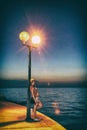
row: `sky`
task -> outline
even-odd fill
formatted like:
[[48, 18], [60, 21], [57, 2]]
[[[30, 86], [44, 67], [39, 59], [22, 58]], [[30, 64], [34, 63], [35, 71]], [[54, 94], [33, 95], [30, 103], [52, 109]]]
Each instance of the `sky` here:
[[40, 31], [42, 36], [41, 41], [40, 47], [37, 49], [33, 49], [32, 52], [32, 77], [36, 79], [41, 81], [54, 82], [59, 82], [82, 81], [86, 80], [86, 73], [87, 69], [86, 58], [87, 40], [86, 36], [87, 34], [86, 30], [87, 24], [86, 26], [87, 16], [87, 10], [86, 6], [87, 4], [85, 0], [81, 1], [74, 1], [72, 2], [64, 0], [58, 1], [52, 1], [46, 0], [42, 1], [32, 0], [18, 0], [20, 1], [2, 0], [4, 1], [0, 1], [1, 8], [0, 15], [1, 22], [0, 27], [1, 25], [1, 29], [0, 36], [1, 34], [0, 43], [1, 47], [0, 52], [0, 71], [1, 73], [0, 78], [3, 79], [27, 79], [28, 75], [28, 48], [23, 46], [20, 40], [19, 41], [19, 36], [20, 32], [25, 30], [29, 32], [29, 35], [35, 29]]

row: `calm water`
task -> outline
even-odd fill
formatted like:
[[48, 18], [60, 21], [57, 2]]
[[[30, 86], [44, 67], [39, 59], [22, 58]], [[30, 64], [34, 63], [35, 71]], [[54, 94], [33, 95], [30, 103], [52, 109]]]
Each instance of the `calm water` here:
[[[40, 93], [40, 97], [44, 105], [42, 109], [38, 111], [45, 113], [43, 114], [45, 114], [49, 116], [61, 124], [69, 130], [87, 130], [87, 88], [38, 88]], [[2, 88], [4, 89], [0, 89], [0, 94], [5, 95], [8, 100], [11, 100], [17, 103], [19, 103], [26, 106], [27, 90], [26, 88]]]

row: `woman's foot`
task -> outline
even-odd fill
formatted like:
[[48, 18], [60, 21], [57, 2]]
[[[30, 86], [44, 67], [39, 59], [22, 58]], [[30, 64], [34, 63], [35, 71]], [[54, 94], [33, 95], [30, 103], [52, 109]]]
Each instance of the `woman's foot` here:
[[37, 122], [41, 120], [42, 119], [40, 119], [36, 117], [35, 116], [34, 121], [36, 121]]

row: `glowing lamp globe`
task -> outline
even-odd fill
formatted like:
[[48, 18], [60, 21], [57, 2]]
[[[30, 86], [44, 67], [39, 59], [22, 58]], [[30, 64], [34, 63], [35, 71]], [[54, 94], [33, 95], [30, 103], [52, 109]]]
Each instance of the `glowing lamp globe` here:
[[41, 41], [40, 36], [35, 35], [35, 36], [32, 37], [32, 42], [34, 46], [34, 47], [38, 47], [38, 45], [39, 45]]
[[23, 33], [22, 31], [19, 35], [20, 40], [23, 42], [24, 45], [26, 41], [27, 42], [29, 40], [29, 36], [28, 32], [23, 31]]

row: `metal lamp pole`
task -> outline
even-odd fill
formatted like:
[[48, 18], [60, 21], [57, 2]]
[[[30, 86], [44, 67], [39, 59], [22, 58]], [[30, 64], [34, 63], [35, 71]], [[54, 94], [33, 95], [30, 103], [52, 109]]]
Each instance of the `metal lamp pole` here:
[[28, 39], [29, 41], [29, 36], [28, 32], [23, 31], [23, 33], [22, 31], [19, 35], [20, 40], [23, 42], [23, 46], [29, 47], [28, 48], [29, 52], [28, 59], [28, 63], [29, 61], [28, 66], [28, 81], [29, 85], [28, 83], [27, 96], [27, 107], [26, 120], [27, 121], [31, 122], [33, 119], [31, 117], [31, 105], [30, 101], [31, 97], [30, 86], [31, 72], [31, 54], [32, 48], [37, 48], [39, 43], [40, 43], [40, 37], [38, 36], [37, 35], [32, 37], [32, 41], [33, 45], [29, 44], [27, 44]]
[[31, 121], [32, 120], [31, 117], [31, 106], [30, 101], [31, 95], [30, 90], [30, 86], [31, 72], [31, 47], [29, 45], [29, 49], [28, 62], [29, 62], [28, 65], [28, 81], [29, 85], [27, 93], [27, 112], [26, 119], [27, 121]]

